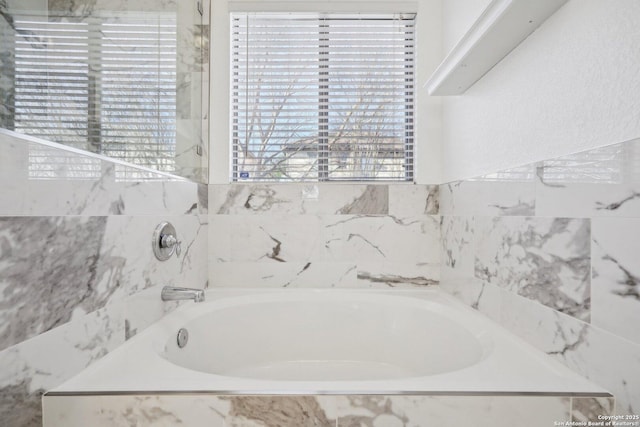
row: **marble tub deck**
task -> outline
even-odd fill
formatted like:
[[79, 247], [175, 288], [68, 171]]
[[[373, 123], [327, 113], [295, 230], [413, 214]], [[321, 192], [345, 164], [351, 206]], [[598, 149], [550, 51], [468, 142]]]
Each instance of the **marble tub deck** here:
[[106, 395], [66, 397], [49, 395], [44, 401], [44, 427], [110, 427], [116, 425], [152, 426], [157, 427], [183, 425], [194, 427], [378, 427], [427, 426], [450, 427], [505, 427], [510, 426], [533, 427], [567, 425], [569, 421], [579, 422], [596, 421], [614, 412], [614, 398], [586, 398], [555, 396], [395, 396], [376, 395], [272, 396], [189, 395]]

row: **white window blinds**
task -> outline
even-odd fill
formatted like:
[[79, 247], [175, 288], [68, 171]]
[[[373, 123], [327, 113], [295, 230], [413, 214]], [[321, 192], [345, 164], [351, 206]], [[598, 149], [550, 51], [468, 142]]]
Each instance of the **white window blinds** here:
[[232, 15], [232, 180], [297, 181], [382, 180], [409, 181], [413, 180], [414, 125], [414, 14], [378, 15], [327, 15], [243, 13]]
[[140, 165], [168, 172], [175, 171], [176, 118], [176, 14], [153, 14], [148, 15], [110, 17], [95, 15], [81, 22], [45, 20], [37, 17], [20, 17], [16, 19], [15, 80], [15, 130], [56, 142], [106, 155]]

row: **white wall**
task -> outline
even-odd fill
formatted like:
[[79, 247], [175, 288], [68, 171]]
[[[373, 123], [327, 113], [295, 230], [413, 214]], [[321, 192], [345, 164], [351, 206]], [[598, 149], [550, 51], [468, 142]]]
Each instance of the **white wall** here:
[[[444, 98], [443, 108], [443, 182], [470, 177], [518, 165], [640, 137], [640, 5], [638, 0], [571, 0], [462, 96]], [[461, 23], [469, 21], [469, 11], [459, 5], [444, 10], [443, 34], [456, 34]], [[473, 8], [477, 0], [465, 0]]]
[[440, 63], [442, 56], [442, 4], [441, 0], [419, 0], [419, 6], [417, 18], [417, 42], [416, 99], [416, 164], [415, 181], [419, 184], [432, 184], [441, 182], [442, 170], [442, 103], [438, 97], [430, 97], [422, 86]]
[[442, 57], [441, 26], [441, 0], [422, 0], [398, 2], [361, 0], [313, 2], [296, 0], [265, 1], [253, 0], [212, 0], [211, 80], [210, 137], [210, 184], [221, 184], [229, 182], [229, 120], [229, 62], [230, 58], [229, 17], [229, 10], [288, 11], [318, 11], [383, 12], [401, 11], [408, 12], [417, 11], [417, 41], [418, 45], [416, 91], [416, 115], [418, 119], [416, 125], [417, 156], [416, 182], [424, 184], [440, 183], [441, 165], [441, 100], [435, 97], [429, 97], [421, 86], [439, 63]]
[[484, 10], [490, 2], [490, 0], [444, 0], [442, 6], [442, 19], [447, 24], [443, 26], [442, 32], [443, 53], [449, 52], [462, 37]]

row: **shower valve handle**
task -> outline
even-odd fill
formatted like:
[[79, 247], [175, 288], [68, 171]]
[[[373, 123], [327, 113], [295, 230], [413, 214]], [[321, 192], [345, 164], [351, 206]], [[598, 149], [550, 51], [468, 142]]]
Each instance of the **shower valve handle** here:
[[177, 256], [180, 256], [181, 252], [181, 242], [177, 240], [175, 236], [169, 234], [165, 234], [161, 236], [160, 245], [162, 248], [166, 248], [168, 249], [174, 247], [175, 247], [175, 251]]
[[181, 243], [177, 238], [177, 234], [175, 228], [169, 222], [161, 222], [156, 228], [152, 237], [152, 244], [153, 252], [157, 259], [161, 261], [166, 261], [175, 253], [179, 257], [181, 253]]

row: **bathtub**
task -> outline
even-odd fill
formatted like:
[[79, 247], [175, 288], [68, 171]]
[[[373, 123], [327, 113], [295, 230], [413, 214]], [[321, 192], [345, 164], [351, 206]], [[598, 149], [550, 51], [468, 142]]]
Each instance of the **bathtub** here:
[[[287, 290], [209, 290], [203, 303], [188, 302], [45, 396], [184, 393], [268, 395], [365, 394], [456, 395], [503, 395], [606, 396], [610, 394], [504, 330], [481, 314], [436, 289], [420, 290]], [[189, 332], [185, 347], [179, 347], [177, 338], [179, 330]]]

